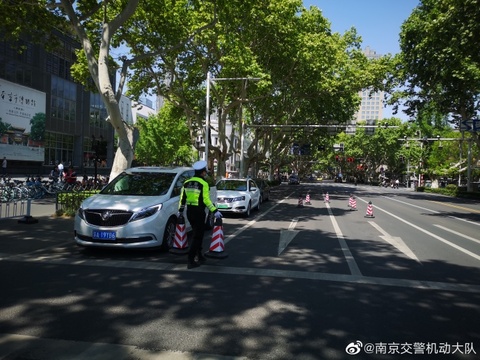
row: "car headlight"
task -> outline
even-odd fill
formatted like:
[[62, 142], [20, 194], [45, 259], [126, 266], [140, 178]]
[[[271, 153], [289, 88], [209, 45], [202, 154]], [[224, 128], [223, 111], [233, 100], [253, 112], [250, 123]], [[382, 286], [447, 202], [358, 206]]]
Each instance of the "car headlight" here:
[[150, 207], [144, 208], [134, 213], [130, 220], [130, 222], [150, 217], [156, 213], [161, 210], [162, 206], [161, 203], [160, 205], [155, 205]]
[[236, 197], [232, 199], [232, 202], [241, 201], [245, 201], [245, 196], [238, 196], [240, 197]]
[[83, 220], [85, 220], [84, 209], [80, 207], [77, 212], [77, 213], [80, 219], [81, 218]]

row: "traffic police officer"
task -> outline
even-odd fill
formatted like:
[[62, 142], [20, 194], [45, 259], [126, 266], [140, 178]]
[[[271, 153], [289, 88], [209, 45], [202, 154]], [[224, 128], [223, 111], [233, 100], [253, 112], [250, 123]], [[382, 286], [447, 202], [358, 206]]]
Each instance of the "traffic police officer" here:
[[[188, 263], [187, 268], [189, 269], [197, 267], [206, 260], [202, 253], [202, 246], [204, 234], [206, 217], [205, 208], [212, 212], [216, 218], [221, 218], [222, 214], [219, 212], [211, 201], [209, 191], [209, 186], [205, 179], [207, 172], [207, 161], [198, 161], [193, 164], [195, 172], [193, 177], [185, 181], [180, 195], [179, 208], [179, 215], [183, 213], [185, 207], [187, 204], [187, 218], [191, 225], [193, 230], [192, 241], [188, 255]], [[196, 256], [199, 262], [194, 261]]]

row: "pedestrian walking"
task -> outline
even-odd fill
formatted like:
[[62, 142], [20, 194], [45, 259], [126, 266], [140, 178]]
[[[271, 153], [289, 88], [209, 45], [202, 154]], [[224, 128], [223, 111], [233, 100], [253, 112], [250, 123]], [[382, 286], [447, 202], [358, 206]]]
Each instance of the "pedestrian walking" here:
[[58, 168], [58, 166], [55, 166], [54, 169], [52, 169], [49, 175], [50, 179], [54, 182], [58, 182], [60, 174]]
[[178, 216], [182, 215], [186, 205], [187, 209], [187, 218], [192, 228], [192, 243], [189, 250], [187, 268], [190, 269], [197, 267], [207, 260], [202, 253], [202, 249], [205, 226], [206, 215], [205, 210], [206, 208], [214, 214], [215, 218], [221, 218], [222, 214], [215, 207], [210, 198], [210, 191], [209, 186], [205, 179], [207, 175], [207, 161], [198, 161], [192, 165], [195, 171], [193, 177], [185, 181], [182, 188], [180, 196]]
[[76, 183], [77, 179], [77, 175], [72, 165], [70, 165], [67, 170], [64, 174], [65, 182], [68, 184], [72, 185]]
[[60, 181], [63, 181], [64, 173], [64, 166], [62, 161], [60, 161], [58, 165], [59, 177]]

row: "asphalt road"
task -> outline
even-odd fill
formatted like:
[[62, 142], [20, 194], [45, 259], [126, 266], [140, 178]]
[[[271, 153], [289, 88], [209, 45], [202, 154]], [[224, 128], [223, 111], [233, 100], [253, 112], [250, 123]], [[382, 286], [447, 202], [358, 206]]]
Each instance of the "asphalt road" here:
[[[14, 219], [0, 221], [0, 359], [144, 359], [389, 359], [479, 359], [480, 352], [480, 203], [414, 192], [409, 190], [327, 183], [275, 187], [270, 200], [248, 219], [229, 215], [224, 221], [226, 259], [209, 259], [207, 264], [192, 270], [186, 270], [186, 257], [153, 251], [80, 250], [72, 243], [73, 220], [38, 216], [38, 224], [18, 224]], [[299, 206], [299, 198], [304, 199], [309, 193], [311, 205]], [[356, 211], [348, 205], [352, 193], [356, 201]], [[203, 249], [208, 250], [211, 235], [207, 233]], [[323, 201], [328, 192], [330, 202]]]

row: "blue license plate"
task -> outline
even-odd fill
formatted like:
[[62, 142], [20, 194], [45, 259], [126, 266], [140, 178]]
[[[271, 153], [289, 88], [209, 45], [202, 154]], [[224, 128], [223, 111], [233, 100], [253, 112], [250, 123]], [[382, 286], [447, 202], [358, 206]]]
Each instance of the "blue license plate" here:
[[114, 231], [93, 231], [92, 237], [93, 239], [104, 240], [116, 240], [116, 232]]

